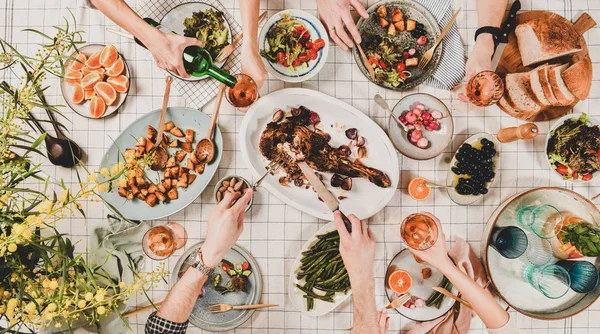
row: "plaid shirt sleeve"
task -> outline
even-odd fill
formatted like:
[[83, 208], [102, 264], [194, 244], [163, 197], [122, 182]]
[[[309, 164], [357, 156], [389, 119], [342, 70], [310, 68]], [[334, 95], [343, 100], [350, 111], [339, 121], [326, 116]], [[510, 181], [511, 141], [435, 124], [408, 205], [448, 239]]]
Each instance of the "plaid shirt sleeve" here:
[[182, 334], [186, 333], [189, 321], [182, 323], [177, 323], [158, 317], [154, 311], [149, 317], [146, 323], [145, 330], [145, 334]]

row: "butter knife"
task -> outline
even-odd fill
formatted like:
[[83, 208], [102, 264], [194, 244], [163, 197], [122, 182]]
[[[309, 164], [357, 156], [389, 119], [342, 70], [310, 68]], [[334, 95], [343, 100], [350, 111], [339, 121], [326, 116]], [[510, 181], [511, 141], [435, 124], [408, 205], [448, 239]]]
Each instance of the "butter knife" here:
[[[296, 161], [296, 163], [319, 196], [332, 212], [339, 210], [339, 202], [337, 198], [330, 192], [311, 168], [303, 161]], [[346, 228], [350, 234], [352, 231], [352, 227], [351, 223], [344, 213], [340, 212]]]

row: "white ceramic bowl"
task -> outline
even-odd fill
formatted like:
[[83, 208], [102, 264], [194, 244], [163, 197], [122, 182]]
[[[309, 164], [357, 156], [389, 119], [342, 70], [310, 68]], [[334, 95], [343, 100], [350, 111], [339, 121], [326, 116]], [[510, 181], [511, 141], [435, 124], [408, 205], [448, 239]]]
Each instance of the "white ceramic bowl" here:
[[[580, 118], [583, 114], [569, 114], [562, 117], [556, 121], [550, 129], [547, 135], [545, 149], [544, 153], [545, 157], [545, 161], [547, 162], [549, 169], [553, 170], [553, 174], [562, 180], [574, 183], [584, 183], [589, 182], [593, 179], [586, 181], [579, 179], [564, 179], [562, 175], [556, 171], [556, 170], [552, 165], [549, 160], [547, 152], [549, 143], [551, 137], [551, 133], [557, 129], [564, 124], [567, 120], [572, 119], [576, 119]], [[587, 115], [588, 120], [590, 125], [600, 125], [600, 121], [597, 119], [589, 115]], [[592, 175], [596, 176], [598, 175], [597, 171], [592, 173]]]
[[262, 28], [259, 35], [259, 47], [261, 51], [270, 48], [267, 39], [267, 33], [271, 27], [283, 18], [282, 15], [289, 14], [293, 18], [303, 22], [304, 26], [308, 30], [313, 41], [319, 38], [325, 39], [325, 45], [318, 53], [318, 58], [308, 62], [308, 67], [297, 68], [295, 72], [284, 66], [277, 63], [272, 63], [264, 57], [261, 58], [265, 67], [269, 73], [278, 79], [287, 82], [303, 82], [313, 77], [322, 69], [326, 62], [329, 48], [329, 41], [327, 32], [318, 18], [304, 11], [296, 9], [292, 9], [279, 12], [269, 18], [267, 22]]

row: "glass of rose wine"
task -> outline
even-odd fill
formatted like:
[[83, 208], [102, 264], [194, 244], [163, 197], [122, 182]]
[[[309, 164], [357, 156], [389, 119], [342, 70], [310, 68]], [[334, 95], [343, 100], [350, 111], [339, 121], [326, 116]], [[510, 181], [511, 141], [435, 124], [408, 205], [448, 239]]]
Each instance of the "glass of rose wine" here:
[[466, 86], [466, 95], [470, 102], [478, 106], [489, 106], [498, 102], [504, 94], [504, 84], [502, 79], [499, 75], [492, 71], [483, 71], [478, 73], [470, 79]]
[[174, 222], [170, 222], [170, 223], [153, 227], [146, 232], [142, 241], [142, 248], [145, 254], [150, 258], [154, 260], [164, 260], [173, 254], [176, 250], [184, 247], [187, 241], [187, 232], [183, 226]]
[[258, 88], [256, 82], [249, 76], [245, 74], [237, 74], [233, 76], [237, 79], [235, 86], [231, 87], [227, 86], [225, 93], [226, 98], [231, 105], [243, 111], [247, 108], [251, 106], [258, 98]]
[[416, 213], [407, 217], [401, 224], [400, 230], [402, 238], [407, 245], [416, 250], [425, 250], [433, 246], [437, 240], [438, 236], [438, 228], [432, 216], [421, 213]]

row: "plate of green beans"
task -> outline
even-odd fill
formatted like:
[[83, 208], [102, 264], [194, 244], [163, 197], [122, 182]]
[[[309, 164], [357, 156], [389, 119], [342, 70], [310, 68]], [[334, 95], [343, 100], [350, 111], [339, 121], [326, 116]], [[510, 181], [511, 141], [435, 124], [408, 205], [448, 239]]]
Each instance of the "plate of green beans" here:
[[329, 222], [307, 241], [293, 264], [289, 282], [289, 296], [294, 307], [303, 313], [310, 316], [321, 316], [333, 310], [351, 295], [350, 281], [339, 251], [339, 236], [334, 222]]

